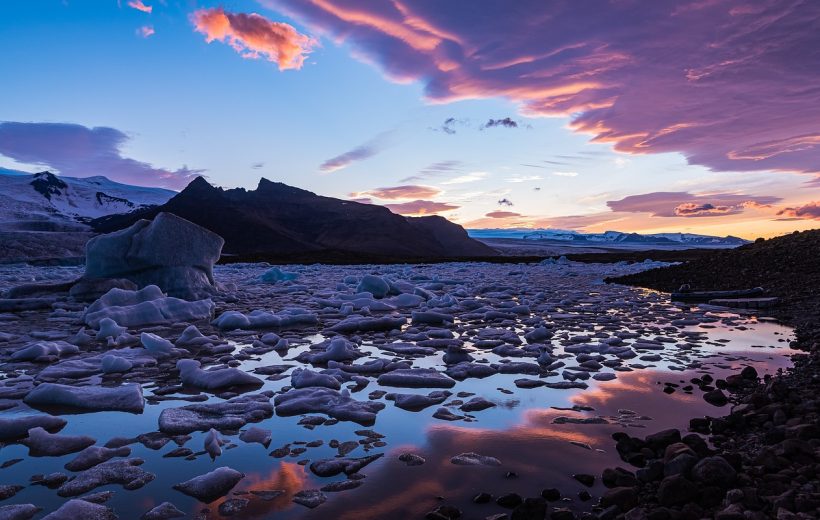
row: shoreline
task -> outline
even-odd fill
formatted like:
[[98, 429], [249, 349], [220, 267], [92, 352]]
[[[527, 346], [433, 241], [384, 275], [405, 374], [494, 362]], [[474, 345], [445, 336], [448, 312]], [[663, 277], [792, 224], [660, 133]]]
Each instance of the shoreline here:
[[[710, 258], [684, 265], [648, 271], [606, 281], [668, 292], [684, 279], [698, 289], [730, 289], [743, 278], [752, 286], [766, 278], [770, 283], [765, 285], [783, 300], [780, 307], [766, 310], [766, 314], [795, 329], [796, 339], [789, 346], [803, 353], [792, 357], [795, 366], [778, 375], [762, 379], [740, 376], [727, 384], [732, 411], [720, 417], [692, 418], [689, 430], [707, 436], [715, 449], [696, 449], [697, 442], [685, 432], [658, 432], [643, 439], [616, 437], [622, 460], [628, 460], [632, 448], [652, 446], [648, 454], [655, 455], [641, 468], [629, 467], [634, 478], [625, 486], [615, 481], [601, 503], [610, 509], [604, 509], [598, 518], [636, 520], [684, 520], [702, 518], [722, 520], [769, 519], [786, 520], [820, 518], [820, 327], [820, 296], [817, 292], [810, 251], [787, 250], [784, 246], [794, 246], [788, 237], [740, 248], [736, 254], [720, 253], [709, 266]], [[791, 235], [792, 241], [814, 240], [817, 231]]]

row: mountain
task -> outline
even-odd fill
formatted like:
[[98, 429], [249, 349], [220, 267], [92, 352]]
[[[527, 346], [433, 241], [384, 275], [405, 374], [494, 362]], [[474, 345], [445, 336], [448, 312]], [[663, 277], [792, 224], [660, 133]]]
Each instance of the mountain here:
[[464, 229], [438, 216], [412, 218], [398, 215], [381, 206], [364, 204], [327, 197], [262, 178], [254, 191], [238, 188], [226, 190], [212, 186], [199, 176], [178, 194], [160, 206], [133, 211], [128, 214], [107, 216], [92, 221], [93, 228], [99, 232], [110, 232], [127, 227], [139, 219], [150, 219], [160, 212], [170, 212], [204, 227], [222, 236], [226, 242], [222, 252], [239, 260], [265, 260], [273, 262], [294, 262], [309, 261], [322, 262], [415, 261], [495, 256], [495, 250], [469, 237]]
[[173, 196], [175, 192], [159, 188], [138, 187], [114, 182], [102, 176], [79, 178], [58, 176], [46, 171], [34, 174], [19, 174], [12, 170], [1, 170], [0, 175], [0, 221], [4, 229], [55, 226], [77, 227], [76, 223], [111, 214], [124, 212], [164, 203]]
[[746, 240], [732, 236], [720, 237], [686, 233], [669, 233], [643, 234], [614, 231], [607, 231], [603, 233], [582, 233], [570, 230], [550, 229], [531, 229], [518, 228], [514, 229], [468, 229], [469, 236], [480, 240], [489, 239], [514, 239], [532, 241], [551, 241], [577, 245], [601, 246], [632, 245], [729, 248], [747, 244]]

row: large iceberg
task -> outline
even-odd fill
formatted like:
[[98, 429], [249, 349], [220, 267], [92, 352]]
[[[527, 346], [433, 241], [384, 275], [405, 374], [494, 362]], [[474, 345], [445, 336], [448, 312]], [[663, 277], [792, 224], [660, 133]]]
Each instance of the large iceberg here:
[[224, 241], [219, 235], [173, 214], [164, 212], [158, 214], [153, 221], [140, 220], [125, 229], [92, 238], [86, 246], [86, 270], [84, 279], [128, 279], [140, 286], [157, 285], [170, 295], [187, 299], [199, 299], [213, 293], [216, 289], [213, 274], [213, 266], [220, 256]]

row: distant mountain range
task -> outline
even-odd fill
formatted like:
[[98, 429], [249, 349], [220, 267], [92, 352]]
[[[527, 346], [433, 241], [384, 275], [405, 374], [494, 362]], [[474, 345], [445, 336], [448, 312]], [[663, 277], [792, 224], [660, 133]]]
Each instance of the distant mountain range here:
[[133, 186], [115, 182], [101, 176], [82, 178], [58, 176], [46, 171], [34, 174], [20, 174], [13, 170], [0, 169], [0, 222], [6, 228], [47, 227], [50, 222], [55, 226], [64, 226], [84, 222], [107, 215], [132, 211], [149, 206], [163, 204], [176, 193], [165, 189]]
[[749, 242], [739, 237], [729, 236], [723, 237], [686, 233], [671, 233], [643, 234], [614, 231], [608, 231], [601, 233], [583, 233], [571, 230], [549, 229], [531, 229], [517, 228], [515, 229], [471, 229], [467, 231], [471, 237], [479, 240], [490, 239], [514, 239], [530, 241], [548, 241], [579, 245], [599, 246], [632, 244], [649, 246], [654, 245], [664, 246], [681, 245], [691, 247], [706, 247], [725, 248], [736, 247]]
[[173, 213], [217, 233], [225, 239], [224, 254], [233, 256], [238, 260], [264, 260], [278, 263], [307, 261], [314, 262], [388, 261], [395, 262], [469, 258], [495, 256], [497, 252], [481, 242], [471, 239], [463, 228], [439, 216], [406, 217], [393, 213], [384, 207], [320, 196], [308, 191], [262, 178], [256, 190], [234, 189], [225, 190], [211, 185], [202, 177], [198, 177], [179, 193], [162, 205], [96, 219], [90, 223], [97, 232], [110, 232], [125, 228], [140, 219], [151, 219], [160, 212]]

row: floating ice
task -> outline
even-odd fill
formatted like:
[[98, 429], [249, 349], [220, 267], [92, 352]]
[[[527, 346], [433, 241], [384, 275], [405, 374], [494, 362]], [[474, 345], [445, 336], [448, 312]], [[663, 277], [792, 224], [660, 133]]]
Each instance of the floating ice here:
[[42, 520], [75, 520], [79, 519], [98, 520], [117, 520], [118, 516], [108, 507], [79, 499], [73, 499], [64, 503], [60, 508], [44, 517]]
[[83, 471], [116, 457], [126, 457], [130, 455], [131, 449], [126, 446], [116, 448], [112, 448], [93, 446], [89, 446], [82, 451], [73, 459], [64, 465], [65, 469], [72, 471]]
[[128, 360], [124, 358], [110, 354], [103, 356], [101, 363], [101, 368], [103, 373], [109, 374], [111, 373], [126, 372], [132, 368], [133, 364]]
[[341, 388], [340, 381], [330, 375], [319, 373], [306, 369], [295, 369], [291, 376], [291, 384], [294, 388], [323, 387], [338, 390]]
[[355, 345], [341, 337], [336, 337], [328, 342], [312, 345], [310, 349], [299, 354], [296, 358], [296, 360], [313, 364], [324, 364], [333, 361], [339, 362], [344, 361], [351, 361], [364, 356], [365, 354], [356, 350]]
[[51, 434], [41, 427], [36, 427], [29, 430], [28, 435], [21, 443], [29, 448], [29, 454], [32, 456], [60, 456], [80, 451], [92, 445], [96, 442], [93, 438], [86, 436], [67, 436], [56, 434]]
[[78, 474], [75, 478], [65, 483], [58, 489], [57, 494], [64, 497], [76, 496], [91, 491], [97, 487], [120, 483], [125, 490], [136, 490], [155, 479], [155, 475], [144, 470], [140, 466], [145, 462], [138, 458], [125, 459], [109, 461], [99, 464]]
[[223, 466], [205, 474], [193, 478], [187, 481], [174, 485], [173, 488], [185, 494], [193, 497], [205, 503], [209, 503], [226, 495], [245, 475], [242, 473], [231, 468]]
[[148, 352], [159, 355], [170, 355], [174, 350], [174, 344], [167, 340], [151, 333], [143, 332], [140, 336], [141, 343]]
[[384, 298], [390, 290], [390, 284], [382, 278], [378, 276], [368, 274], [368, 275], [363, 276], [357, 287], [357, 292], [369, 292], [376, 298]]
[[79, 348], [75, 345], [62, 341], [57, 341], [51, 342], [47, 341], [29, 342], [11, 355], [11, 360], [18, 361], [34, 361], [39, 358], [60, 357], [79, 353]]
[[325, 388], [305, 388], [292, 390], [282, 394], [276, 395], [274, 399], [276, 414], [280, 416], [290, 416], [308, 413], [323, 413], [339, 420], [348, 420], [364, 425], [372, 425], [375, 421], [376, 413], [386, 406], [382, 403], [367, 401], [358, 401], [351, 398], [346, 390], [341, 392]]
[[385, 386], [407, 387], [418, 388], [450, 388], [454, 386], [456, 382], [442, 373], [430, 368], [417, 368], [413, 369], [402, 369], [396, 370], [380, 375], [378, 379], [379, 384]]
[[27, 436], [30, 429], [39, 427], [49, 432], [56, 432], [63, 428], [67, 423], [63, 418], [47, 415], [31, 415], [29, 416], [22, 416], [0, 417], [0, 441], [4, 442], [20, 438]]
[[224, 241], [219, 235], [173, 214], [161, 212], [152, 221], [140, 220], [126, 229], [92, 238], [86, 245], [86, 264], [85, 279], [125, 278], [135, 282], [138, 286], [157, 285], [170, 294], [183, 298], [197, 299], [215, 292], [215, 283], [213, 277], [213, 266], [219, 258]]
[[291, 272], [282, 271], [278, 266], [270, 269], [258, 277], [259, 281], [267, 283], [273, 283], [296, 280], [299, 276], [299, 273]]
[[213, 315], [214, 303], [209, 299], [189, 302], [181, 299], [165, 296], [157, 285], [150, 285], [138, 291], [131, 291], [115, 288], [111, 290], [89, 306], [83, 318], [84, 322], [91, 327], [99, 328], [103, 319], [110, 318], [120, 325], [131, 327], [153, 324], [171, 323], [207, 319]]
[[25, 403], [31, 406], [64, 406], [91, 411], [111, 410], [141, 413], [144, 407], [144, 400], [140, 384], [128, 384], [115, 387], [77, 387], [53, 383], [42, 383], [29, 392], [24, 399]]
[[262, 386], [263, 381], [254, 376], [236, 368], [227, 368], [207, 370], [201, 370], [201, 362], [190, 359], [182, 359], [177, 362], [176, 366], [180, 373], [180, 379], [183, 384], [207, 390], [212, 390], [236, 386]]
[[343, 473], [350, 475], [357, 473], [363, 468], [369, 464], [382, 457], [383, 453], [373, 455], [359, 458], [340, 458], [322, 459], [314, 461], [310, 466], [311, 471], [318, 476], [323, 477], [331, 477]]
[[249, 422], [258, 422], [272, 416], [274, 409], [270, 402], [270, 396], [265, 394], [254, 394], [234, 398], [224, 402], [212, 403], [199, 403], [177, 408], [167, 408], [162, 411], [159, 417], [159, 428], [161, 432], [172, 435], [186, 434], [196, 431], [206, 431], [212, 428], [218, 430], [238, 430]]
[[261, 310], [255, 310], [246, 315], [237, 311], [227, 311], [223, 313], [211, 323], [216, 327], [227, 330], [238, 329], [245, 329], [268, 328], [290, 327], [300, 325], [314, 325], [318, 323], [318, 317], [314, 314], [300, 308], [289, 308], [281, 311], [275, 314]]

